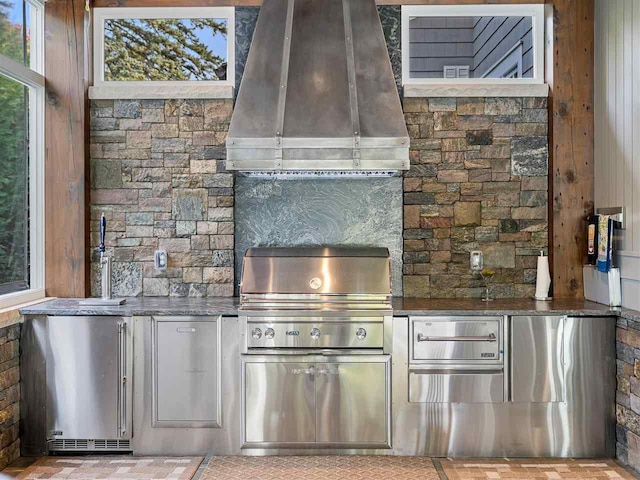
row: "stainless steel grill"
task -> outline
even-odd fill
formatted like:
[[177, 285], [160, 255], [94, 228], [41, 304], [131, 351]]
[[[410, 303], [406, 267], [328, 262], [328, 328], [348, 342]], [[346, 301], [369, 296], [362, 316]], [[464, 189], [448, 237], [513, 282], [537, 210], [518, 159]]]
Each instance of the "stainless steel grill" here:
[[240, 319], [243, 336], [243, 448], [263, 449], [390, 448], [390, 377], [392, 334], [392, 320], [389, 254], [386, 248], [315, 247], [311, 248], [251, 248], [244, 256], [240, 290], [241, 298]]
[[240, 290], [241, 296], [241, 311], [246, 320], [249, 335], [246, 344], [247, 349], [274, 348], [377, 348], [384, 349], [384, 319], [391, 316], [391, 291], [389, 254], [386, 248], [313, 247], [309, 248], [250, 248], [244, 257]]
[[247, 251], [243, 260], [242, 276], [240, 288], [241, 300], [241, 310], [268, 309], [312, 309], [351, 310], [355, 309], [390, 310], [391, 289], [389, 255], [387, 248], [300, 247], [296, 248], [252, 248]]

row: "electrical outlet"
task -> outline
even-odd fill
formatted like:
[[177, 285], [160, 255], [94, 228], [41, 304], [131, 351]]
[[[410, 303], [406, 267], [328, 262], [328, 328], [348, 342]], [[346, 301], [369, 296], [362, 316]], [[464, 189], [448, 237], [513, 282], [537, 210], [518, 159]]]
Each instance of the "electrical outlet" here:
[[155, 269], [162, 271], [166, 271], [168, 263], [167, 252], [164, 250], [156, 250], [154, 256], [154, 261]]
[[483, 268], [483, 255], [482, 251], [470, 251], [470, 267], [473, 272], [481, 272]]

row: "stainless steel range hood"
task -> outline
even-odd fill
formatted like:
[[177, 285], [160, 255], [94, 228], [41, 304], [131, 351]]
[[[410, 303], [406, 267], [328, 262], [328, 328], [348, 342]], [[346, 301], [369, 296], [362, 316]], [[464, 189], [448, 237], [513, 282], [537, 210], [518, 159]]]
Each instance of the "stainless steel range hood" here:
[[380, 21], [374, 0], [263, 0], [227, 138], [227, 169], [245, 171], [311, 172], [324, 171], [368, 172], [394, 171], [408, 169], [409, 139]]

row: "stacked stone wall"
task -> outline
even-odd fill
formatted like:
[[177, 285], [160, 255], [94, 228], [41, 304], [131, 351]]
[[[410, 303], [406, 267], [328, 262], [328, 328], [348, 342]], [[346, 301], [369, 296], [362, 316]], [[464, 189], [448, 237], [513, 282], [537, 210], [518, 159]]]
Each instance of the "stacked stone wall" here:
[[548, 123], [547, 98], [404, 98], [404, 111], [411, 142], [411, 168], [404, 176], [404, 246], [403, 273], [404, 295], [411, 297], [440, 298], [479, 297], [483, 291], [481, 279], [471, 274], [469, 267], [470, 251], [481, 250], [484, 254], [484, 265], [496, 272], [490, 283], [492, 294], [499, 298], [519, 298], [532, 296], [535, 290], [537, 255], [548, 248]]
[[[113, 257], [113, 294], [117, 296], [232, 296], [234, 292], [234, 175], [224, 170], [225, 144], [232, 108], [232, 100], [99, 100], [91, 103], [91, 207], [92, 295], [100, 292], [100, 273], [97, 251], [100, 214], [104, 212], [108, 222], [106, 244], [108, 253]], [[154, 252], [158, 249], [167, 250], [169, 267], [164, 272], [154, 269]]]

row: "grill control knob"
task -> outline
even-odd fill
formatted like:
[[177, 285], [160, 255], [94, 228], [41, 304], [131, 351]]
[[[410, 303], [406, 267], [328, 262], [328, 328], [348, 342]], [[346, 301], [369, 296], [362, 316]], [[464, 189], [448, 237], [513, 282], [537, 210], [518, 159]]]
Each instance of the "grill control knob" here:
[[310, 331], [310, 335], [312, 339], [317, 340], [320, 336], [321, 334], [320, 329], [316, 328], [314, 328]]
[[254, 328], [252, 331], [252, 335], [254, 339], [260, 339], [262, 336], [262, 332], [260, 328]]
[[273, 339], [275, 335], [275, 332], [273, 328], [267, 328], [264, 333], [265, 338], [268, 339]]
[[356, 337], [360, 340], [362, 340], [366, 338], [367, 334], [366, 329], [362, 328], [358, 328], [356, 331]]

